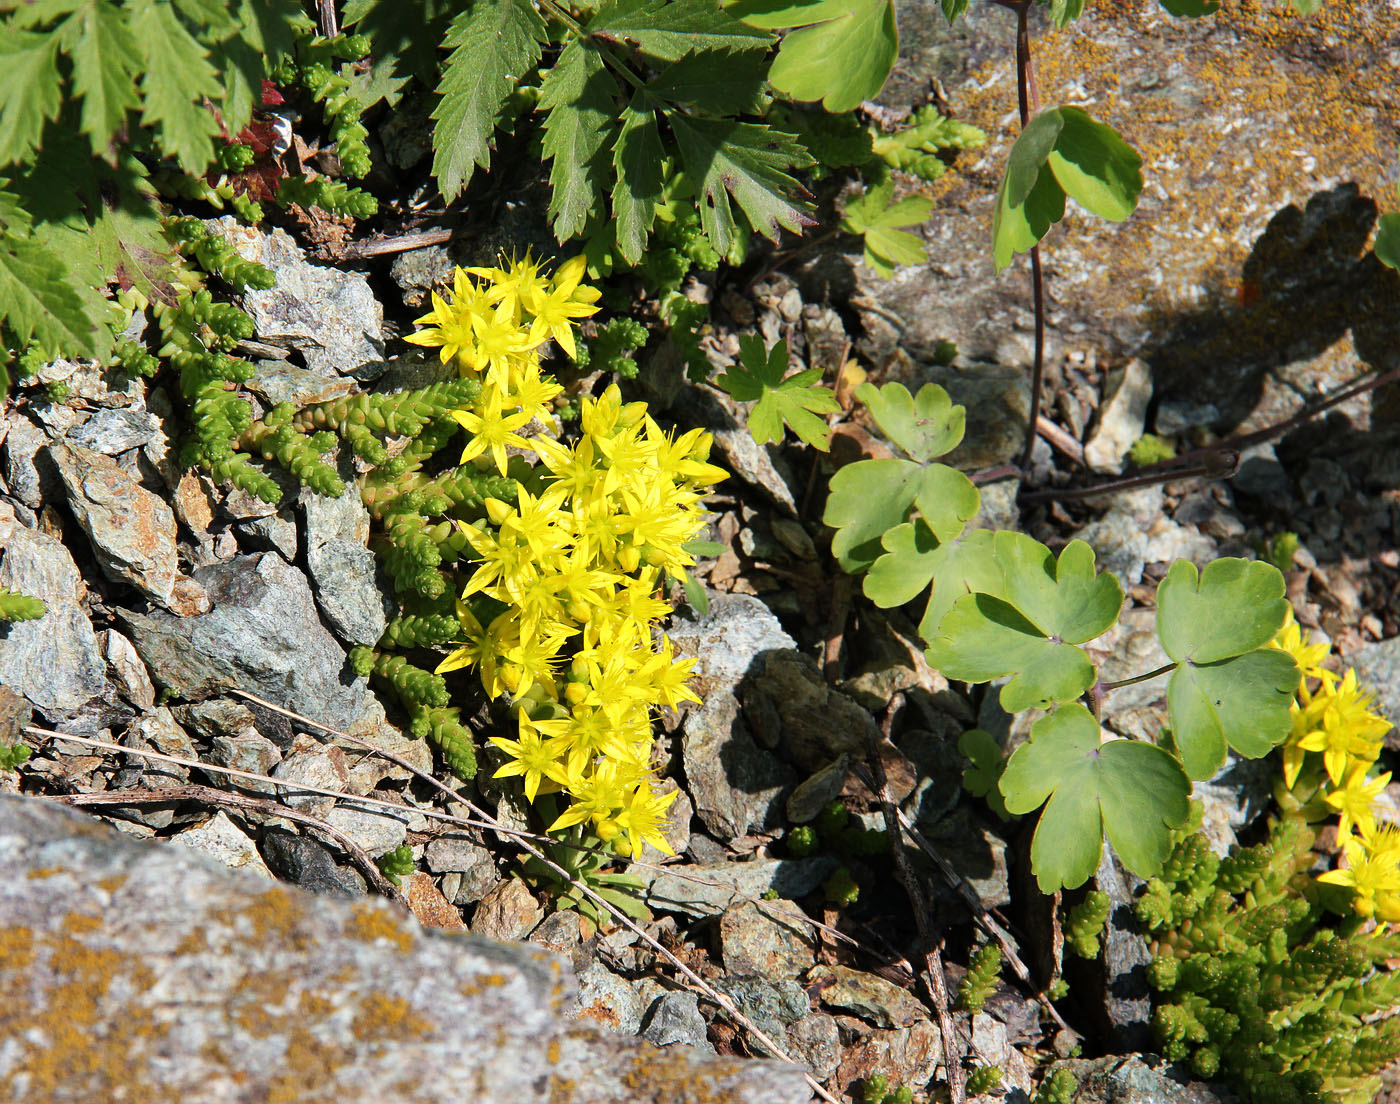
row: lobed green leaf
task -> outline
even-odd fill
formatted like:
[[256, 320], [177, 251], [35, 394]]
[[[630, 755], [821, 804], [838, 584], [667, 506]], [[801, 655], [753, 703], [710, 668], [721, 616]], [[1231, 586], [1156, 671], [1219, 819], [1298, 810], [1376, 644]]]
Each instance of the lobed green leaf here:
[[935, 384], [925, 384], [914, 398], [902, 383], [890, 382], [878, 388], [872, 383], [863, 383], [855, 391], [856, 397], [863, 402], [887, 439], [915, 460], [923, 464], [951, 451], [962, 441], [965, 430], [965, 408], [952, 402], [945, 388]]

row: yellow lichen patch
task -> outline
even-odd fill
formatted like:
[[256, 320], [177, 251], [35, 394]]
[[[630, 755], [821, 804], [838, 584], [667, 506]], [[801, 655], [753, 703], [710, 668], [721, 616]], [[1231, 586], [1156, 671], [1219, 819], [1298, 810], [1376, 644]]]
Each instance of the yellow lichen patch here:
[[308, 950], [314, 942], [305, 925], [306, 914], [302, 903], [290, 892], [281, 888], [272, 888], [254, 896], [238, 907], [238, 915], [252, 924], [254, 936], [261, 942], [273, 943], [292, 950]]
[[191, 928], [181, 940], [175, 949], [175, 954], [181, 956], [191, 956], [203, 954], [209, 950], [209, 944], [203, 928]]
[[288, 1033], [288, 1044], [280, 1072], [269, 1080], [266, 1093], [258, 1099], [265, 1104], [340, 1104], [345, 1093], [338, 1084], [334, 1071], [342, 1068], [355, 1056], [346, 1048], [325, 1042], [304, 1027], [295, 1027]]
[[299, 1012], [302, 1018], [308, 1019], [324, 1020], [333, 1014], [336, 1006], [332, 1000], [321, 994], [310, 991], [306, 991], [301, 994], [298, 1005]]
[[66, 872], [64, 867], [54, 866], [50, 867], [35, 868], [26, 872], [26, 878], [32, 880], [42, 880], [62, 874]]
[[0, 927], [0, 962], [7, 971], [20, 971], [28, 968], [34, 960], [33, 931], [29, 927], [15, 926], [13, 927]]
[[116, 874], [98, 880], [97, 884], [99, 888], [110, 894], [115, 893], [125, 886], [129, 877], [125, 874]]
[[369, 943], [382, 939], [394, 944], [403, 952], [407, 953], [414, 946], [414, 935], [402, 925], [399, 919], [384, 909], [365, 904], [355, 905], [351, 920], [347, 922], [345, 933], [348, 937]]
[[399, 997], [380, 994], [370, 994], [364, 998], [352, 1024], [352, 1031], [357, 1039], [369, 1041], [402, 1039], [408, 1037], [425, 1038], [435, 1033], [437, 1025], [417, 1012], [409, 1001]]

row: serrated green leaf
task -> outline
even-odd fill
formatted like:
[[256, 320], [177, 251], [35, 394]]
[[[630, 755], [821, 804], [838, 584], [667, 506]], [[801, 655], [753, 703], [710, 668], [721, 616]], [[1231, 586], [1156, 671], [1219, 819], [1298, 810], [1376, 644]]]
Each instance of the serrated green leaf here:
[[0, 237], [0, 316], [19, 342], [33, 340], [55, 355], [80, 356], [102, 356], [111, 342], [100, 340], [107, 329], [100, 324], [103, 301], [90, 289], [75, 286], [61, 258], [33, 238], [5, 234]]
[[209, 42], [217, 41], [238, 31], [238, 26], [230, 14], [229, 6], [219, 0], [173, 0], [175, 9], [195, 26], [199, 28], [200, 34], [204, 41]]
[[1158, 873], [1172, 846], [1172, 835], [1189, 817], [1191, 782], [1170, 754], [1153, 745], [1124, 740], [1102, 743], [1098, 723], [1085, 707], [1071, 703], [1033, 724], [1030, 739], [1012, 754], [998, 784], [1010, 813], [1025, 814], [1045, 805], [1032, 842], [1031, 861], [1042, 893], [1081, 886], [1098, 868], [1105, 833], [1124, 867], [1144, 878]]
[[1093, 684], [1094, 666], [1078, 645], [1098, 637], [1116, 621], [1122, 602], [1122, 590], [1113, 575], [1095, 573], [1093, 551], [1084, 541], [1071, 541], [1056, 560], [1050, 550], [1025, 534], [1002, 530], [995, 535], [995, 560], [1002, 579], [996, 595], [978, 592], [958, 599], [939, 625], [938, 634], [929, 642], [925, 657], [948, 677], [976, 683], [1007, 675], [1014, 676], [1001, 690], [1001, 705], [1008, 713], [1073, 700]]
[[101, 0], [92, 0], [67, 18], [56, 31], [72, 64], [73, 92], [81, 100], [80, 123], [82, 132], [89, 137], [93, 152], [100, 157], [110, 157], [112, 137], [125, 126], [125, 113], [139, 105], [136, 86], [144, 61], [124, 10]]
[[132, 7], [132, 28], [144, 51], [145, 66], [141, 81], [143, 124], [159, 129], [161, 149], [174, 157], [186, 171], [197, 176], [205, 172], [214, 156], [213, 140], [219, 133], [219, 123], [202, 101], [218, 102], [221, 90], [207, 52], [186, 30], [165, 0], [148, 0]]
[[1008, 265], [1015, 254], [1028, 252], [1045, 236], [1050, 226], [1063, 217], [1065, 195], [1049, 165], [1041, 168], [1035, 183], [1024, 204], [1012, 205], [1007, 198], [1005, 178], [994, 216], [993, 230], [994, 262], [998, 273]]
[[893, 182], [888, 180], [883, 184], [871, 187], [861, 196], [845, 205], [841, 229], [863, 237], [866, 263], [882, 278], [889, 278], [897, 265], [921, 264], [928, 260], [923, 238], [898, 228], [924, 223], [933, 208], [932, 201], [923, 196], [911, 196], [891, 205]]
[[652, 59], [674, 62], [693, 50], [762, 50], [772, 42], [773, 36], [766, 31], [740, 21], [713, 0], [608, 0], [586, 26], [588, 35], [634, 43]]
[[1164, 649], [1171, 660], [1209, 663], [1263, 647], [1275, 637], [1287, 618], [1289, 605], [1284, 595], [1285, 583], [1278, 569], [1266, 563], [1235, 558], [1221, 558], [1210, 563], [1200, 574], [1192, 563], [1181, 559], [1173, 563], [1157, 589], [1156, 627]]
[[442, 98], [431, 116], [435, 121], [433, 171], [444, 199], [451, 203], [461, 192], [477, 167], [489, 168], [494, 125], [505, 99], [539, 60], [546, 27], [530, 0], [476, 0], [453, 19], [444, 44], [451, 49], [438, 90]]
[[864, 101], [879, 94], [898, 56], [898, 37], [893, 0], [805, 0], [776, 4], [769, 0], [742, 0], [728, 9], [753, 26], [792, 29], [784, 37], [768, 77], [775, 88], [798, 101], [821, 101], [828, 112], [837, 113], [854, 110]]
[[562, 242], [578, 235], [598, 206], [604, 169], [602, 150], [613, 143], [618, 86], [596, 51], [589, 50], [576, 40], [569, 43], [541, 82], [539, 110], [545, 112], [543, 146], [544, 156], [551, 161], [550, 178], [553, 191], [549, 211], [555, 235]]
[[656, 112], [648, 106], [644, 95], [639, 91], [623, 111], [621, 127], [613, 153], [616, 180], [612, 194], [617, 247], [624, 259], [634, 265], [640, 262], [663, 189], [662, 159], [663, 153]]
[[1390, 213], [1380, 217], [1377, 223], [1374, 252], [1378, 260], [1392, 269], [1400, 269], [1400, 214]]
[[0, 37], [0, 166], [22, 160], [37, 146], [46, 121], [57, 118], [61, 102], [62, 84], [56, 61], [57, 40], [53, 35], [11, 29]]
[[1161, 6], [1172, 15], [1179, 17], [1201, 17], [1214, 14], [1219, 8], [1219, 0], [1160, 0]]
[[740, 363], [715, 381], [738, 401], [756, 401], [749, 418], [749, 429], [757, 444], [780, 441], [785, 423], [804, 442], [824, 452], [829, 447], [830, 429], [819, 415], [836, 412], [840, 408], [832, 391], [817, 384], [821, 374], [813, 369], [786, 376], [788, 353], [785, 340], [778, 341], [771, 351], [765, 352], [762, 337], [743, 334], [740, 338]]
[[803, 192], [788, 170], [810, 167], [812, 159], [790, 134], [762, 125], [689, 116], [677, 111], [665, 112], [677, 142], [685, 169], [699, 191], [702, 226], [714, 249], [722, 255], [728, 252], [733, 242], [735, 220], [730, 201], [731, 194], [755, 231], [776, 242], [783, 228], [795, 232], [815, 222], [802, 206], [787, 198]]
[[87, 246], [94, 254], [101, 282], [114, 281], [123, 287], [134, 287], [149, 299], [172, 303], [175, 297], [171, 284], [175, 251], [161, 231], [161, 214], [151, 199], [153, 192], [148, 186], [139, 190], [132, 188], [123, 188], [112, 202], [101, 202], [89, 230]]
[[965, 408], [953, 403], [945, 389], [935, 384], [925, 384], [914, 398], [903, 384], [896, 381], [877, 387], [870, 383], [863, 383], [855, 390], [855, 396], [863, 402], [887, 439], [915, 460], [924, 463], [950, 452], [961, 442], [965, 431]]
[[1081, 109], [1074, 107], [1059, 108], [1062, 124], [1054, 148], [1046, 159], [1058, 183], [1070, 197], [1091, 212], [1112, 221], [1122, 221], [1133, 212], [1143, 185], [1140, 156], [1109, 126], [1095, 120]]
[[1290, 710], [1300, 677], [1292, 656], [1270, 647], [1214, 662], [1200, 664], [1180, 663], [1168, 683], [1167, 700], [1173, 737], [1188, 774], [1194, 779], [1210, 779], [1224, 764], [1228, 747], [1246, 758], [1261, 758], [1287, 737], [1291, 729]]
[[646, 86], [653, 96], [675, 103], [682, 103], [711, 114], [732, 115], [760, 113], [765, 98], [763, 91], [767, 70], [766, 57], [761, 51], [749, 50], [738, 52], [726, 49], [695, 50], [662, 69]]

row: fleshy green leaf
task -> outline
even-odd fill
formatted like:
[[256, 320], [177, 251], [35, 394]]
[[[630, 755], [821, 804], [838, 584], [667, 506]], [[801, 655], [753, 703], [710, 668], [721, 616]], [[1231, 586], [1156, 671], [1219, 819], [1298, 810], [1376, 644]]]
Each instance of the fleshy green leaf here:
[[56, 38], [51, 34], [36, 33], [8, 28], [0, 40], [0, 166], [21, 160], [38, 144], [45, 122], [57, 117], [61, 100], [62, 84], [56, 62]]
[[793, 29], [784, 37], [768, 78], [776, 89], [799, 101], [821, 101], [828, 112], [839, 113], [854, 110], [864, 101], [879, 94], [898, 56], [898, 37], [893, 0], [790, 0], [776, 4], [771, 0], [742, 0], [728, 9], [751, 25], [774, 29]]
[[863, 383], [855, 391], [856, 397], [863, 402], [887, 439], [915, 460], [924, 463], [950, 452], [961, 442], [965, 431], [965, 408], [953, 403], [945, 389], [935, 384], [925, 384], [914, 398], [902, 383], [890, 382], [879, 388], [870, 383]]
[[539, 60], [546, 27], [530, 0], [475, 0], [452, 20], [444, 44], [451, 49], [438, 91], [442, 97], [431, 117], [436, 120], [433, 172], [443, 196], [449, 203], [459, 195], [477, 167], [486, 168], [490, 164], [492, 134], [501, 107], [522, 78]]
[[618, 86], [596, 51], [588, 49], [576, 40], [564, 47], [556, 64], [542, 79], [538, 109], [545, 113], [542, 153], [551, 162], [550, 179], [553, 191], [549, 211], [556, 237], [563, 242], [578, 235], [599, 204], [604, 163], [601, 154], [613, 134]]
[[611, 0], [601, 7], [585, 29], [591, 35], [634, 43], [653, 60], [676, 61], [693, 50], [760, 50], [773, 41], [767, 31], [742, 22], [713, 0]]
[[1378, 220], [1374, 248], [1375, 255], [1382, 263], [1393, 269], [1400, 269], [1400, 214], [1392, 213], [1381, 216]]
[[756, 335], [741, 335], [740, 340], [740, 363], [717, 379], [716, 383], [738, 401], [756, 401], [749, 418], [749, 429], [757, 444], [782, 440], [784, 423], [804, 442], [822, 451], [829, 449], [830, 429], [819, 415], [837, 412], [840, 408], [833, 393], [819, 384], [819, 370], [807, 370], [785, 377], [788, 365], [788, 352], [785, 340], [779, 341], [766, 353], [762, 338]]
[[764, 99], [763, 91], [767, 67], [764, 52], [752, 50], [741, 51], [711, 49], [690, 53], [660, 71], [648, 84], [648, 92], [670, 102], [687, 104], [696, 109], [713, 114], [730, 115], [757, 113], [762, 110]]
[[1046, 893], [1083, 884], [1098, 868], [1105, 833], [1123, 865], [1143, 878], [1158, 873], [1172, 846], [1172, 831], [1184, 825], [1189, 815], [1190, 781], [1172, 756], [1154, 745], [1125, 740], [1102, 743], [1098, 723], [1081, 704], [1064, 705], [1032, 726], [1030, 740], [1012, 754], [998, 784], [1009, 812], [1023, 815], [1045, 805], [1032, 842], [1031, 859], [1039, 886]]
[[888, 178], [883, 184], [870, 187], [864, 194], [846, 205], [841, 225], [842, 230], [863, 237], [866, 263], [883, 279], [892, 276], [896, 266], [921, 264], [927, 261], [926, 247], [922, 238], [899, 228], [920, 225], [928, 218], [933, 206], [932, 201], [923, 196], [911, 196], [891, 205], [893, 181]]
[[207, 52], [186, 30], [167, 3], [150, 0], [133, 8], [132, 27], [144, 51], [145, 65], [141, 83], [143, 102], [142, 123], [159, 129], [161, 148], [176, 158], [182, 167], [195, 176], [205, 172], [213, 158], [213, 140], [219, 133], [219, 123], [202, 101], [206, 98], [215, 103], [220, 99], [220, 86]]
[[1182, 661], [1168, 682], [1167, 699], [1173, 737], [1188, 774], [1194, 779], [1210, 779], [1224, 764], [1228, 746], [1244, 758], [1261, 758], [1286, 738], [1292, 727], [1290, 710], [1300, 675], [1292, 658], [1280, 649], [1264, 648], [1202, 665]]
[[1133, 212], [1143, 185], [1140, 156], [1109, 126], [1099, 122], [1077, 107], [1063, 107], [1058, 110], [1063, 121], [1054, 148], [1046, 159], [1061, 187], [1074, 200], [1091, 212], [1111, 221], [1122, 221]]
[[142, 54], [129, 26], [125, 11], [109, 3], [92, 1], [67, 18], [57, 32], [73, 65], [72, 79], [74, 92], [81, 101], [80, 125], [82, 132], [89, 136], [93, 152], [102, 158], [109, 155], [112, 136], [124, 127], [127, 111], [138, 106], [136, 83], [143, 69]]
[[1025, 534], [1001, 530], [995, 536], [995, 559], [1002, 578], [997, 594], [976, 593], [957, 599], [925, 651], [929, 662], [950, 678], [979, 683], [1009, 674], [1015, 676], [1001, 689], [1001, 705], [1008, 713], [1073, 700], [1093, 684], [1094, 668], [1087, 655], [1076, 646], [1099, 636], [1115, 622], [1122, 604], [1122, 589], [1111, 574], [1095, 574], [1093, 550], [1083, 541], [1071, 541], [1056, 560], [1050, 550]]
[[[1201, 17], [1214, 14], [1219, 8], [1219, 0], [1160, 0], [1161, 6], [1173, 16], [1182, 17]], [[1320, 0], [1295, 0], [1295, 8], [1301, 3], [1321, 2]]]
[[665, 112], [676, 138], [687, 175], [694, 180], [700, 197], [702, 227], [713, 248], [723, 256], [732, 244], [735, 220], [730, 201], [732, 195], [754, 230], [776, 242], [783, 228], [794, 232], [815, 223], [802, 207], [789, 201], [786, 197], [803, 191], [787, 170], [807, 168], [813, 160], [790, 135], [767, 126], [691, 116], [678, 111]]
[[655, 215], [656, 204], [661, 198], [663, 189], [661, 140], [655, 111], [648, 106], [645, 98], [639, 91], [622, 113], [622, 126], [612, 155], [617, 178], [612, 193], [616, 237], [619, 253], [632, 265], [640, 262]]
[[1235, 558], [1221, 558], [1210, 563], [1200, 574], [1192, 563], [1181, 559], [1173, 563], [1157, 589], [1156, 627], [1164, 649], [1173, 662], [1187, 660], [1199, 664], [1232, 657], [1267, 645], [1283, 626], [1290, 606], [1284, 596], [1285, 583], [1278, 569], [1266, 563]]

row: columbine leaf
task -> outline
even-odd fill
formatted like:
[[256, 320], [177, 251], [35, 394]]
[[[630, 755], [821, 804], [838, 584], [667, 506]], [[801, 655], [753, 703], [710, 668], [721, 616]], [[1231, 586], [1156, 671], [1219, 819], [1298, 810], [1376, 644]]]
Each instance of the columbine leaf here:
[[927, 462], [952, 451], [961, 441], [965, 431], [965, 408], [953, 403], [944, 388], [935, 384], [925, 384], [914, 398], [902, 383], [892, 382], [878, 388], [870, 383], [863, 383], [855, 391], [856, 397], [863, 402], [887, 439], [917, 461]]
[[1378, 219], [1374, 248], [1375, 255], [1382, 263], [1394, 269], [1400, 269], [1400, 214], [1393, 213], [1382, 216]]
[[1002, 578], [997, 593], [973, 593], [955, 601], [926, 650], [928, 661], [950, 678], [981, 683], [1005, 675], [1015, 676], [1001, 689], [1001, 706], [1010, 713], [1072, 700], [1093, 684], [1094, 666], [1078, 645], [1094, 638], [1114, 624], [1122, 603], [1122, 590], [1113, 575], [1095, 575], [1093, 550], [1083, 541], [1071, 541], [1056, 560], [1048, 548], [1024, 534], [1001, 530], [995, 537], [995, 559]]
[[1058, 108], [1063, 123], [1047, 161], [1063, 191], [1089, 211], [1111, 221], [1122, 221], [1133, 212], [1143, 185], [1140, 156], [1109, 126], [1095, 120], [1081, 109], [1074, 107]]
[[498, 112], [523, 75], [539, 60], [546, 27], [530, 0], [476, 0], [453, 19], [444, 44], [451, 49], [438, 91], [442, 98], [431, 116], [436, 120], [433, 170], [443, 197], [450, 203], [462, 191], [476, 167], [488, 168], [491, 154], [490, 143]]
[[603, 168], [602, 152], [613, 134], [618, 86], [597, 53], [575, 40], [569, 43], [541, 82], [539, 110], [547, 113], [544, 120], [543, 154], [551, 161], [550, 180], [553, 191], [549, 211], [555, 235], [561, 242], [577, 236], [598, 206]]
[[795, 232], [815, 223], [802, 207], [789, 201], [788, 196], [801, 193], [800, 185], [786, 171], [811, 166], [812, 158], [787, 134], [762, 125], [699, 118], [676, 111], [665, 112], [678, 144], [687, 175], [693, 179], [701, 196], [701, 224], [714, 249], [723, 256], [732, 244], [735, 221], [730, 202], [731, 194], [755, 231], [776, 242], [784, 228]]
[[587, 34], [634, 43], [654, 60], [676, 61], [692, 50], [731, 49], [741, 51], [763, 49], [772, 41], [772, 36], [766, 31], [742, 22], [713, 0], [612, 0], [602, 6], [586, 28]]
[[1157, 630], [1165, 651], [1178, 664], [1168, 685], [1167, 699], [1173, 737], [1188, 773], [1194, 778], [1210, 778], [1223, 764], [1229, 747], [1248, 758], [1260, 757], [1285, 738], [1290, 729], [1289, 709], [1298, 680], [1296, 665], [1286, 653], [1266, 647], [1283, 625], [1288, 609], [1282, 576], [1273, 565], [1227, 557], [1210, 563], [1200, 574], [1188, 560], [1175, 562], [1157, 589]]
[[752, 50], [738, 52], [731, 50], [710, 49], [694, 51], [661, 70], [648, 84], [648, 90], [655, 96], [671, 102], [687, 104], [701, 111], [722, 115], [760, 113], [764, 102], [763, 90], [767, 67], [764, 52]]
[[648, 106], [645, 98], [639, 91], [623, 111], [621, 129], [612, 155], [617, 178], [612, 195], [618, 251], [632, 265], [640, 262], [655, 215], [656, 202], [662, 197], [663, 181], [661, 165], [663, 154], [656, 112]]
[[1224, 764], [1228, 747], [1246, 758], [1259, 758], [1275, 748], [1291, 731], [1290, 709], [1300, 676], [1292, 657], [1278, 649], [1264, 648], [1224, 660], [1198, 665], [1187, 662], [1179, 664], [1168, 683], [1167, 700], [1173, 737], [1188, 774], [1195, 779], [1210, 779]]
[[804, 442], [825, 452], [829, 446], [830, 430], [819, 415], [837, 412], [840, 408], [833, 393], [819, 384], [819, 370], [808, 370], [785, 377], [788, 364], [788, 352], [785, 340], [778, 341], [771, 351], [765, 352], [762, 337], [744, 334], [740, 339], [740, 363], [717, 379], [716, 383], [738, 401], [757, 401], [749, 417], [749, 430], [758, 444], [781, 440], [785, 423]]
[[893, 0], [798, 0], [776, 6], [769, 0], [742, 0], [728, 9], [751, 25], [773, 29], [798, 28], [785, 35], [769, 75], [772, 85], [795, 100], [820, 101], [829, 113], [849, 112], [880, 92], [898, 56], [898, 37]]
[[1013, 752], [998, 784], [1009, 812], [1023, 815], [1045, 805], [1032, 842], [1031, 859], [1042, 892], [1081, 886], [1098, 868], [1105, 833], [1124, 867], [1144, 878], [1158, 873], [1172, 846], [1172, 832], [1183, 825], [1189, 816], [1190, 781], [1170, 754], [1153, 745], [1124, 740], [1102, 743], [1098, 723], [1083, 705], [1065, 705], [1033, 724], [1030, 741]]
[[1042, 166], [1024, 204], [1011, 204], [1007, 191], [1007, 177], [1004, 181], [993, 220], [994, 261], [997, 272], [1006, 267], [1015, 254], [1028, 252], [1045, 236], [1050, 226], [1063, 217], [1065, 196], [1051, 169], [1047, 166]]
[[93, 152], [102, 158], [109, 155], [112, 135], [123, 128], [127, 111], [139, 105], [135, 85], [144, 65], [141, 51], [130, 29], [125, 11], [109, 3], [93, 3], [85, 6], [66, 19], [56, 32], [73, 64], [73, 90], [82, 103], [80, 118], [81, 131], [89, 136]]
[[846, 205], [841, 225], [842, 230], [863, 237], [866, 263], [882, 278], [889, 278], [897, 265], [912, 265], [926, 262], [927, 254], [923, 238], [899, 228], [923, 224], [932, 210], [932, 201], [923, 196], [909, 196], [895, 204], [890, 203], [893, 187], [892, 179], [883, 184], [868, 188], [864, 194]]
[[[1219, 0], [1160, 0], [1162, 7], [1171, 14], [1178, 17], [1200, 17], [1214, 14], [1219, 8]], [[1320, 0], [1302, 0], [1303, 3], [1320, 2]], [[1295, 0], [1295, 7], [1299, 6], [1300, 0]]]
[[929, 587], [929, 597], [918, 629], [921, 640], [928, 641], [934, 638], [943, 619], [958, 599], [970, 593], [993, 591], [1000, 586], [1000, 575], [995, 566], [993, 532], [985, 530], [973, 530], [958, 537], [940, 542], [921, 517], [886, 532], [880, 542], [886, 553], [874, 562], [864, 581], [864, 592], [878, 607], [889, 608], [912, 600], [923, 590]]
[[1267, 645], [1283, 626], [1290, 606], [1284, 596], [1285, 585], [1281, 573], [1270, 564], [1236, 558], [1215, 559], [1200, 574], [1192, 563], [1181, 559], [1173, 563], [1157, 589], [1156, 627], [1164, 649], [1171, 660], [1207, 663], [1241, 654]]
[[1051, 17], [1054, 24], [1057, 28], [1062, 28], [1081, 15], [1086, 0], [1051, 0]]
[[885, 553], [880, 540], [889, 532], [905, 522], [909, 508], [919, 501], [925, 505], [924, 521], [936, 539], [947, 541], [956, 538], [981, 504], [975, 488], [961, 473], [944, 465], [924, 465], [901, 459], [861, 460], [841, 468], [830, 480], [830, 492], [822, 521], [838, 530], [833, 539], [833, 553], [847, 573], [863, 572]]
[[56, 63], [57, 39], [51, 34], [36, 33], [8, 28], [0, 40], [0, 165], [21, 161], [38, 144], [45, 122], [57, 117], [61, 101], [62, 83]]
[[973, 729], [964, 733], [959, 740], [959, 749], [972, 765], [965, 769], [962, 776], [964, 788], [974, 795], [985, 799], [988, 805], [999, 818], [1007, 820], [1010, 816], [998, 786], [1003, 767], [1001, 747], [989, 733], [982, 729]]
[[183, 168], [195, 176], [204, 173], [213, 158], [213, 138], [219, 134], [219, 123], [202, 101], [218, 102], [221, 90], [207, 51], [187, 32], [168, 4], [149, 2], [133, 8], [132, 27], [144, 51], [145, 65], [141, 83], [143, 102], [142, 123], [159, 129], [162, 150], [174, 156]]
[[950, 24], [955, 21], [957, 17], [965, 13], [969, 4], [969, 0], [941, 0], [941, 6], [946, 19]]

